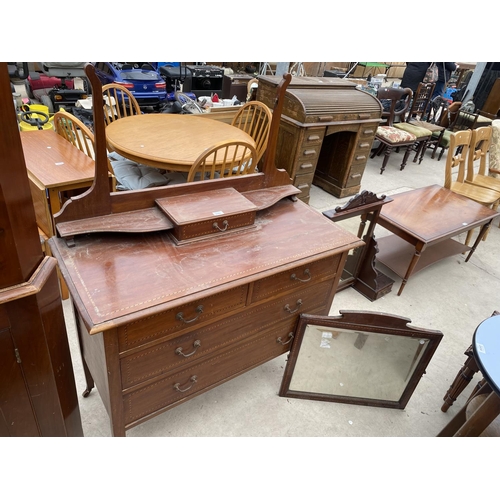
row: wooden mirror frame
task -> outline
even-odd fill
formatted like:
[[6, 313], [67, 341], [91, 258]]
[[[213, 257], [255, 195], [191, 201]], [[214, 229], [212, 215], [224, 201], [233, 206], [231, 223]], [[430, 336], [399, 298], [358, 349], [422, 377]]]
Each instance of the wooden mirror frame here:
[[[400, 409], [404, 409], [426, 369], [443, 336], [442, 331], [423, 329], [409, 325], [411, 320], [407, 318], [381, 313], [362, 311], [339, 311], [340, 316], [321, 316], [304, 314], [300, 316], [278, 396], [306, 399]], [[405, 380], [405, 385], [398, 400], [361, 397], [351, 395], [294, 390], [290, 388], [307, 332], [308, 325], [335, 329], [352, 332], [358, 334], [353, 345], [356, 349], [362, 349], [370, 333], [380, 334], [385, 337], [392, 336], [415, 338], [426, 343], [420, 342], [409, 368]], [[327, 372], [326, 367], [330, 360], [323, 360], [314, 357], [314, 366], [320, 370], [324, 368], [325, 378]], [[355, 365], [353, 359], [353, 370]]]

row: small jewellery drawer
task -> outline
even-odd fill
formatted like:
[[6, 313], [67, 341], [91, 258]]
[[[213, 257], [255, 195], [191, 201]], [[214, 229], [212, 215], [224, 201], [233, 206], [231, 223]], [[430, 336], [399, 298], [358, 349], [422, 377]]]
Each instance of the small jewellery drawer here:
[[[125, 413], [125, 425], [130, 425], [147, 416], [165, 409], [184, 399], [189, 398], [217, 385], [266, 361], [274, 358], [288, 351], [291, 343], [284, 343], [289, 339], [290, 325], [281, 323], [275, 330], [236, 344], [229, 348], [218, 351], [216, 355], [204, 358], [197, 363], [173, 373], [144, 387], [131, 391], [123, 396], [123, 405]], [[286, 339], [282, 344], [278, 339]]]
[[340, 255], [334, 255], [323, 259], [299, 266], [288, 271], [282, 272], [255, 282], [251, 294], [251, 302], [256, 302], [287, 291], [316, 283], [326, 277], [335, 276], [340, 259]]
[[175, 227], [171, 230], [174, 237], [177, 242], [181, 242], [185, 240], [223, 233], [229, 233], [233, 230], [251, 226], [255, 223], [255, 212], [248, 212], [234, 215], [225, 215], [208, 220], [198, 222], [183, 226]]
[[219, 315], [229, 311], [234, 311], [244, 307], [247, 296], [247, 285], [239, 287], [203, 298], [169, 310], [141, 319], [118, 328], [119, 351], [123, 352], [181, 331], [186, 328], [201, 325]]
[[122, 387], [125, 389], [184, 366], [237, 342], [241, 342], [266, 330], [279, 328], [284, 324], [290, 331], [294, 330], [298, 313], [310, 312], [323, 305], [327, 305], [332, 283], [327, 281], [261, 305], [247, 308], [241, 312], [171, 340], [166, 341], [122, 358], [121, 367]]

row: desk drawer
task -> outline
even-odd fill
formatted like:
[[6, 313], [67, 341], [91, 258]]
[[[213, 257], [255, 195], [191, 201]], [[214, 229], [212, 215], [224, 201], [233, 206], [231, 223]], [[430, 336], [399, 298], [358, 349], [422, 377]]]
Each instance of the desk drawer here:
[[196, 327], [227, 311], [235, 311], [244, 307], [247, 296], [247, 286], [245, 285], [227, 291], [216, 294], [152, 316], [128, 324], [118, 329], [119, 351], [123, 352], [181, 331], [189, 327]]
[[121, 366], [122, 388], [126, 389], [152, 378], [186, 366], [233, 344], [246, 340], [267, 330], [280, 331], [285, 328], [287, 334], [294, 331], [297, 318], [299, 313], [310, 313], [319, 309], [324, 310], [329, 307], [329, 299], [332, 281], [326, 281], [315, 286], [309, 287], [276, 300], [261, 305], [250, 307], [244, 311], [181, 336], [130, 355], [121, 360]]
[[336, 255], [310, 263], [305, 264], [284, 272], [259, 280], [254, 283], [251, 295], [251, 302], [256, 302], [288, 291], [294, 289], [314, 284], [329, 276], [334, 277], [336, 274], [340, 259], [340, 255]]

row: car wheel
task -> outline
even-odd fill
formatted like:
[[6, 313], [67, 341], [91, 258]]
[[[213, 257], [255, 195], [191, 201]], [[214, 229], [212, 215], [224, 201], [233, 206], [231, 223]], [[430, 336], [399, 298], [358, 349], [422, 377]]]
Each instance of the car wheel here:
[[47, 106], [49, 113], [52, 114], [54, 113], [54, 106], [49, 96], [47, 95], [42, 95], [40, 100], [43, 105]]

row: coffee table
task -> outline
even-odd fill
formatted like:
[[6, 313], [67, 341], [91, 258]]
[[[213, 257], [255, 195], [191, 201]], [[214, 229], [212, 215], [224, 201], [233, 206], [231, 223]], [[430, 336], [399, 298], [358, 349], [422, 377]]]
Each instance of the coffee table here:
[[[411, 275], [444, 258], [469, 251], [465, 261], [469, 260], [494, 218], [500, 215], [499, 213], [441, 186], [433, 185], [392, 195], [393, 201], [383, 207], [377, 223], [394, 234], [377, 239], [379, 251], [376, 256], [377, 260], [400, 276], [403, 280], [398, 292], [398, 297], [402, 292]], [[479, 234], [472, 247], [463, 244], [451, 238], [477, 227], [481, 228]]]

